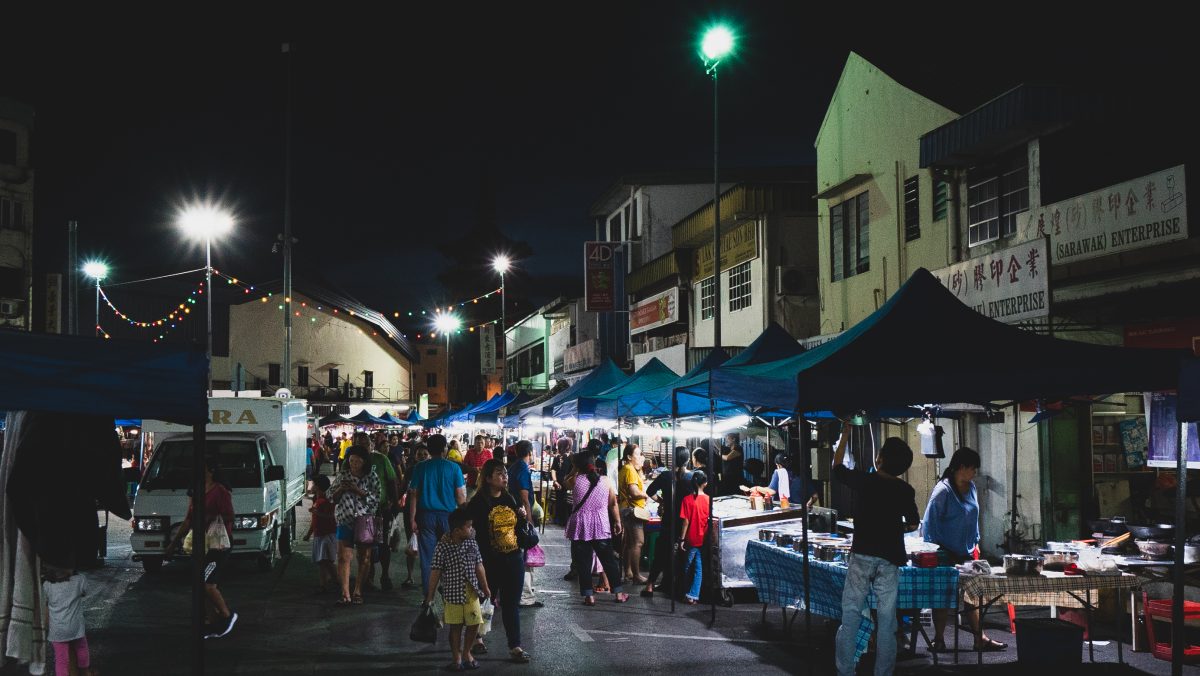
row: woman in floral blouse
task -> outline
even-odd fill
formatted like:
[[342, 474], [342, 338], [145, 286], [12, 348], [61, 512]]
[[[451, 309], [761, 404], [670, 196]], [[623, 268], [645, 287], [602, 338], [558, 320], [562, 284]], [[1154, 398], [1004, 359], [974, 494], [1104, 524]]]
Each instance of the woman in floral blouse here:
[[[377, 511], [380, 489], [380, 479], [369, 462], [369, 450], [357, 445], [347, 449], [345, 465], [327, 492], [328, 499], [334, 503], [339, 551], [338, 558], [338, 573], [341, 585], [341, 598], [339, 604], [361, 604], [363, 600], [361, 585], [371, 565], [371, 551], [374, 541], [356, 542], [356, 534], [359, 517], [373, 518]], [[358, 570], [353, 597], [350, 592], [349, 583], [351, 561], [356, 543], [358, 551]]]

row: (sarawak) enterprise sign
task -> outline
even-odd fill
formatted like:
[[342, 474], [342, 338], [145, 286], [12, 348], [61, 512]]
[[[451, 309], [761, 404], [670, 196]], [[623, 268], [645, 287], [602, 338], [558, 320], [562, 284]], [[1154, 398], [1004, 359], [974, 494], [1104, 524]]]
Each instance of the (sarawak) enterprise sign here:
[[940, 282], [961, 301], [979, 313], [996, 320], [1009, 323], [1047, 316], [1049, 312], [1049, 300], [1047, 254], [1047, 241], [1042, 238], [971, 259], [933, 272]]
[[673, 288], [649, 297], [635, 304], [630, 311], [630, 334], [633, 335], [675, 322], [679, 320], [679, 288]]

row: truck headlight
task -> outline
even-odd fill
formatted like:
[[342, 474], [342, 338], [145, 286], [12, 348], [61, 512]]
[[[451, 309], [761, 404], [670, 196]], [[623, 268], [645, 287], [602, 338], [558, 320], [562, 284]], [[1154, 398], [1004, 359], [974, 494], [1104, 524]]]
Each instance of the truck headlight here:
[[141, 532], [164, 532], [166, 529], [166, 523], [164, 519], [159, 517], [143, 517], [134, 519], [134, 530]]
[[236, 530], [254, 530], [260, 528], [261, 515], [253, 514], [248, 515], [235, 515], [233, 522], [233, 528]]

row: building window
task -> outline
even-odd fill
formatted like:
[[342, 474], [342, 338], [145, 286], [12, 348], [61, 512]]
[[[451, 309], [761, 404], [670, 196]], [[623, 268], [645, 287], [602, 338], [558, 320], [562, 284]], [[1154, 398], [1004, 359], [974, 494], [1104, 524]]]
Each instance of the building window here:
[[920, 238], [919, 205], [919, 176], [913, 176], [904, 181], [904, 213], [905, 241], [912, 241]]
[[968, 174], [968, 223], [969, 247], [997, 240], [1015, 234], [1017, 217], [1021, 213], [1028, 210], [1028, 172], [1025, 152], [1023, 147], [993, 166], [972, 169]]
[[836, 281], [869, 271], [869, 210], [868, 193], [864, 192], [830, 208], [830, 231], [832, 280]]
[[364, 387], [373, 388], [373, 371], [364, 371]]
[[620, 241], [624, 240], [622, 232], [622, 228], [621, 213], [619, 212], [611, 217], [608, 223], [609, 241]]
[[306, 366], [298, 366], [297, 386], [306, 387], [309, 385], [309, 368]]
[[751, 262], [747, 261], [735, 267], [729, 271], [729, 308], [731, 312], [743, 309], [751, 305]]
[[281, 381], [281, 365], [278, 363], [270, 363], [268, 366], [269, 369], [268, 380], [269, 385], [279, 385]]
[[17, 228], [18, 224], [16, 219], [15, 212], [16, 202], [7, 198], [0, 198], [0, 228]]
[[426, 374], [426, 382], [427, 388], [435, 388], [438, 386], [437, 381], [437, 372], [430, 372]]
[[631, 216], [630, 221], [631, 239], [639, 239], [641, 235], [641, 228], [639, 208], [639, 200], [635, 197], [631, 202]]
[[18, 141], [16, 133], [12, 130], [0, 129], [0, 164], [16, 165], [17, 155]]
[[932, 215], [934, 221], [942, 220], [946, 218], [948, 211], [949, 195], [949, 183], [943, 180], [935, 180], [934, 185], [932, 207]]
[[330, 368], [329, 371], [329, 387], [336, 388], [340, 386], [339, 379], [339, 371], [335, 368]]
[[716, 301], [716, 276], [703, 280], [700, 284], [700, 308], [701, 320], [713, 319]]

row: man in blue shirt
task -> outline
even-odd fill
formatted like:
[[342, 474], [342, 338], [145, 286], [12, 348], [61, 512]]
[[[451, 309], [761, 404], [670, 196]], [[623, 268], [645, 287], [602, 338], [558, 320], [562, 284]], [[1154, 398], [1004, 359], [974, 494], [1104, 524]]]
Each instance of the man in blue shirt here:
[[417, 464], [413, 471], [409, 487], [408, 506], [410, 529], [418, 535], [418, 551], [421, 565], [423, 590], [427, 593], [433, 555], [437, 543], [449, 530], [449, 513], [466, 502], [465, 482], [461, 466], [443, 458], [447, 445], [445, 435], [431, 435], [426, 442], [431, 458]]
[[[515, 454], [516, 458], [509, 470], [508, 488], [519, 506], [523, 507], [525, 511], [525, 517], [529, 524], [533, 526], [533, 513], [531, 503], [534, 499], [531, 471], [532, 453], [532, 443], [527, 440], [522, 440], [515, 445]], [[519, 605], [523, 607], [543, 607], [542, 603], [536, 600], [532, 583], [532, 569], [526, 567], [521, 600]]]

